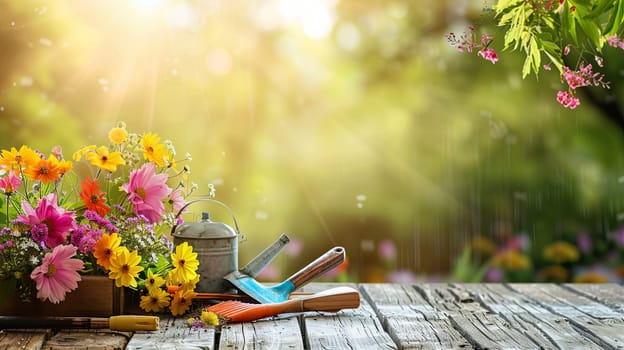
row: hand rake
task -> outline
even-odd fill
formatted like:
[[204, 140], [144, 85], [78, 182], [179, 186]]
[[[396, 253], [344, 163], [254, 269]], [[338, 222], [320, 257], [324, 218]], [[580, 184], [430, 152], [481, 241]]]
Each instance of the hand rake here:
[[206, 310], [211, 311], [231, 322], [247, 322], [284, 313], [302, 312], [309, 311], [317, 311], [336, 312], [343, 309], [360, 307], [360, 297], [358, 291], [350, 287], [336, 287], [324, 291], [299, 298], [291, 299], [287, 301], [277, 303], [257, 304], [246, 303], [234, 300], [225, 301], [206, 308]]

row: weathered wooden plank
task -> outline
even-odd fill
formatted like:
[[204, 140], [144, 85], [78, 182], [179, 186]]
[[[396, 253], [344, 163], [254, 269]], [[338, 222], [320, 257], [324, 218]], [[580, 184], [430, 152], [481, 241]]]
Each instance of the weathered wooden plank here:
[[42, 348], [46, 338], [49, 334], [50, 330], [25, 330], [21, 331], [3, 330], [0, 333], [0, 349], [5, 350], [11, 350], [15, 349], [26, 350], [38, 350]]
[[[307, 348], [312, 349], [396, 349], [397, 346], [388, 333], [384, 331], [382, 326], [374, 311], [366, 300], [361, 297], [360, 307], [356, 309], [345, 309], [335, 313], [318, 313], [308, 312], [303, 315], [304, 335]], [[316, 283], [305, 287], [305, 291], [317, 292], [339, 286], [358, 287], [354, 284]]]
[[135, 332], [125, 348], [130, 350], [149, 349], [166, 349], [193, 350], [197, 349], [208, 350], [215, 349], [215, 328], [193, 329], [186, 324], [186, 319], [163, 316], [160, 317], [160, 330], [151, 332], [145, 331]]
[[383, 329], [370, 307], [368, 306], [369, 311], [359, 310], [343, 310], [335, 314], [325, 313], [306, 313], [303, 318], [305, 332], [306, 348], [311, 349], [397, 349], [397, 345]]
[[585, 296], [593, 300], [606, 305], [613, 309], [614, 309], [621, 313], [624, 313], [624, 287], [617, 284], [564, 284], [563, 287]]
[[447, 314], [455, 328], [476, 348], [499, 349], [539, 349], [538, 345], [520, 330], [516, 329], [504, 318], [482, 307], [467, 291], [452, 285], [444, 284], [423, 284], [416, 286], [435, 309]]
[[512, 327], [521, 331], [533, 340], [540, 348], [581, 349], [601, 349], [601, 347], [580, 334], [570, 325], [564, 317], [554, 314], [540, 305], [535, 301], [500, 284], [463, 284], [456, 287], [465, 289], [490, 310], [506, 319]]
[[538, 302], [544, 307], [554, 313], [565, 317], [583, 336], [587, 337], [598, 344], [603, 348], [612, 349], [616, 348], [620, 349], [624, 348], [624, 314], [619, 312], [579, 294], [577, 294], [565, 288], [551, 284], [511, 284], [510, 287], [532, 298]]
[[128, 341], [129, 335], [128, 333], [105, 331], [77, 330], [61, 331], [56, 334], [46, 341], [42, 348], [43, 350], [76, 349], [105, 350], [119, 350], [124, 349]]
[[382, 320], [384, 327], [401, 349], [425, 349], [472, 348], [469, 343], [458, 331], [454, 329], [449, 318], [444, 313], [437, 310], [410, 285], [382, 284], [362, 284], [360, 288], [370, 301], [378, 316]]
[[218, 349], [255, 349], [259, 350], [264, 349], [304, 349], [302, 334], [300, 330], [298, 318], [295, 316], [283, 318], [271, 318], [259, 320], [254, 322], [240, 323], [233, 323], [222, 326], [221, 331], [221, 335]]

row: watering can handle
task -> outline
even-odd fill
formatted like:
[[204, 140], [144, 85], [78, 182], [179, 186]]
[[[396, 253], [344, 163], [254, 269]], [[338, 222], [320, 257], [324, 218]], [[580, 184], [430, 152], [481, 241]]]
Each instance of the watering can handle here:
[[[219, 204], [225, 208], [230, 214], [232, 217], [235, 227], [236, 233], [240, 235], [240, 232], [238, 224], [235, 216], [233, 212], [227, 205], [220, 201], [208, 198], [199, 198], [201, 199], [196, 199], [188, 202], [181, 208], [175, 216], [176, 221], [177, 220], [185, 209], [192, 204], [199, 202], [206, 201], [207, 201]], [[175, 223], [172, 227], [171, 233], [174, 233], [177, 226]]]

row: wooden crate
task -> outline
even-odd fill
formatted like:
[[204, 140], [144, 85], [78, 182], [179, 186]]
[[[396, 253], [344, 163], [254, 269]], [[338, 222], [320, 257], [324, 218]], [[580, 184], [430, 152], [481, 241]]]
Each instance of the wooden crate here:
[[0, 315], [56, 316], [91, 317], [105, 317], [122, 314], [124, 313], [124, 292], [123, 288], [115, 287], [114, 281], [105, 276], [82, 276], [82, 280], [78, 284], [78, 288], [70, 293], [66, 294], [66, 299], [62, 302], [58, 304], [54, 304], [47, 301], [43, 302], [38, 299], [32, 302], [22, 302], [17, 295], [13, 295], [0, 306]]

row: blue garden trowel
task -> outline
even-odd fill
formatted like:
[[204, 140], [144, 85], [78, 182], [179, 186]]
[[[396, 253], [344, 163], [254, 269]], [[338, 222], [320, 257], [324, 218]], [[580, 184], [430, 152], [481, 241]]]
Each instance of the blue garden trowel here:
[[334, 247], [283, 282], [273, 286], [265, 286], [258, 282], [250, 275], [242, 270], [229, 273], [223, 278], [253, 299], [260, 303], [275, 303], [288, 300], [289, 294], [315, 278], [323, 274], [337, 266], [343, 262], [345, 258], [345, 249], [342, 247]]

